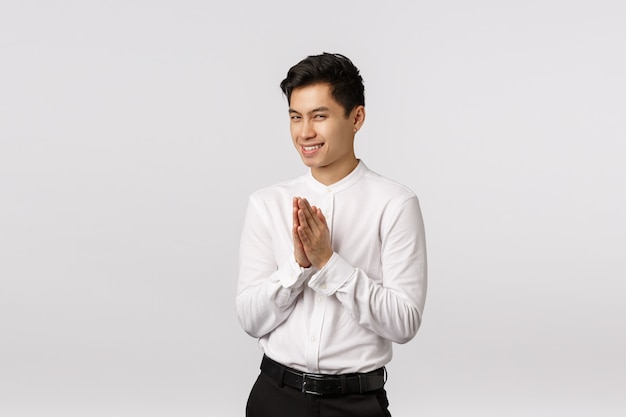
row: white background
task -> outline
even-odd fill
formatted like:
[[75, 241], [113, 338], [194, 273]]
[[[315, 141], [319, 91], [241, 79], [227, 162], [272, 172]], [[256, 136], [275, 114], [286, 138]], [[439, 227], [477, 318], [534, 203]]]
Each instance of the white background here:
[[270, 0], [262, 2], [152, 1], [0, 1], [0, 416], [241, 416], [261, 358], [256, 342], [239, 328], [234, 309], [238, 243], [248, 193], [305, 171], [290, 143], [286, 105], [278, 86], [289, 67], [308, 55], [325, 51], [345, 53], [360, 68], [366, 84], [367, 121], [357, 138], [357, 154], [372, 169], [413, 189], [419, 195], [426, 224], [429, 258], [429, 290], [423, 325], [414, 341], [396, 348], [388, 388], [393, 416], [622, 416], [626, 411], [626, 243], [626, 53], [626, 7], [622, 1], [470, 1], [300, 2]]

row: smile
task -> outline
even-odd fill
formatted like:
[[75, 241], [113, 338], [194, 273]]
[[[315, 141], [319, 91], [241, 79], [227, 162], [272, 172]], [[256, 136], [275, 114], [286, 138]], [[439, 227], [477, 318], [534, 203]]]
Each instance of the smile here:
[[313, 151], [322, 147], [324, 145], [320, 144], [319, 145], [307, 146], [303, 146], [303, 149], [308, 152]]

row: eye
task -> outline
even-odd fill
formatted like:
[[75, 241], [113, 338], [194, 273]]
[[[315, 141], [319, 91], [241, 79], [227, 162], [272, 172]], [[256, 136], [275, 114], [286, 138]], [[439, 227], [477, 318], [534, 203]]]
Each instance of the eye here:
[[301, 116], [297, 115], [290, 115], [291, 122], [292, 121], [299, 121], [301, 118]]
[[328, 116], [324, 114], [317, 114], [313, 117], [317, 120], [322, 120], [326, 118]]

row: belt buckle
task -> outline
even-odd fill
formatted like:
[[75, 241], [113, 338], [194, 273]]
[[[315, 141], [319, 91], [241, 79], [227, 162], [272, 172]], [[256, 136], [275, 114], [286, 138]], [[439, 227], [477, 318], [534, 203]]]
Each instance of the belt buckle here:
[[323, 394], [317, 391], [313, 391], [312, 389], [307, 387], [307, 385], [312, 385], [313, 381], [322, 381], [324, 377], [316, 374], [303, 373], [302, 378], [302, 393], [316, 395], [323, 395]]

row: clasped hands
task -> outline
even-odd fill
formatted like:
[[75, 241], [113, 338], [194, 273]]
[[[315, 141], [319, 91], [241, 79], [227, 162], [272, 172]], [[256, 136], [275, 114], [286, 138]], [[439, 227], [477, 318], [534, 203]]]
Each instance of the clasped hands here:
[[319, 269], [323, 268], [331, 257], [333, 253], [330, 237], [330, 232], [325, 217], [319, 208], [310, 205], [306, 199], [298, 197], [294, 197], [293, 202], [293, 227], [292, 232], [294, 243], [294, 255], [296, 260], [301, 267], [307, 268], [312, 265]]

